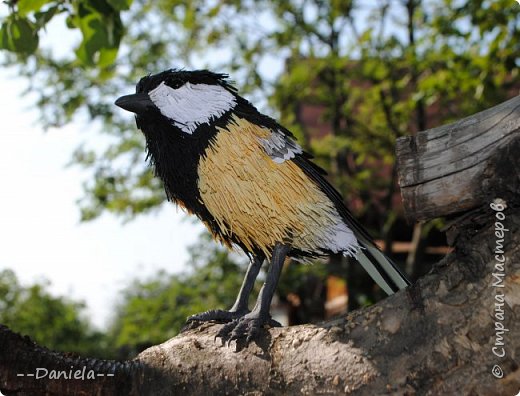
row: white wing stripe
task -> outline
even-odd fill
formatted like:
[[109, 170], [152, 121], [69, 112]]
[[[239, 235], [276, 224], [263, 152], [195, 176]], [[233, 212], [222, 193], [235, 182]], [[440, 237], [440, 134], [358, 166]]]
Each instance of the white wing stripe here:
[[296, 154], [301, 154], [302, 150], [300, 146], [290, 138], [286, 136], [281, 132], [277, 130], [272, 132], [270, 136], [267, 139], [261, 138], [259, 140], [268, 155], [272, 158], [274, 162], [278, 163], [282, 163], [287, 160], [294, 158]]

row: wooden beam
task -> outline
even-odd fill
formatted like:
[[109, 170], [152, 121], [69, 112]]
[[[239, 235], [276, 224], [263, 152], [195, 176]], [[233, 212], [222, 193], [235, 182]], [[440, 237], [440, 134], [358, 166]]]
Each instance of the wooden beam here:
[[[409, 253], [412, 248], [412, 243], [408, 241], [393, 241], [390, 252], [394, 254], [398, 254]], [[437, 255], [441, 255], [443, 256], [449, 253], [453, 250], [450, 246], [428, 246], [425, 250], [425, 254]], [[384, 251], [386, 247], [385, 241], [378, 239], [374, 241], [379, 248]]]
[[396, 147], [400, 184], [406, 215], [410, 220], [424, 220], [453, 214], [475, 208], [485, 203], [489, 196], [488, 186], [493, 184], [488, 182], [491, 176], [489, 171], [500, 155], [501, 150], [510, 144], [513, 140], [520, 139], [520, 95], [501, 104], [451, 124], [420, 132], [413, 136], [398, 138]]

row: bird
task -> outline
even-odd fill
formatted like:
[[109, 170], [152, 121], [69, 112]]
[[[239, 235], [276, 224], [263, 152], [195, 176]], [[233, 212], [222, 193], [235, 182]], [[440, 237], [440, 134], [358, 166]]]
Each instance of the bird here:
[[[251, 343], [263, 328], [279, 325], [270, 315], [270, 306], [285, 261], [291, 259], [306, 262], [336, 254], [354, 257], [389, 296], [411, 284], [403, 272], [376, 246], [372, 238], [347, 208], [341, 195], [327, 180], [325, 171], [314, 163], [311, 156], [298, 144], [294, 135], [274, 119], [262, 113], [251, 103], [241, 96], [227, 74], [203, 70], [170, 69], [140, 78], [135, 93], [118, 97], [114, 104], [134, 114], [137, 127], [144, 135], [148, 160], [163, 183], [167, 198], [201, 220], [215, 239], [230, 249], [240, 249], [249, 257], [249, 265], [234, 305], [229, 310], [212, 310], [189, 316], [186, 327], [210, 321], [224, 323], [216, 336], [226, 341]], [[269, 262], [269, 268], [253, 309], [249, 309], [249, 298], [264, 260]]]

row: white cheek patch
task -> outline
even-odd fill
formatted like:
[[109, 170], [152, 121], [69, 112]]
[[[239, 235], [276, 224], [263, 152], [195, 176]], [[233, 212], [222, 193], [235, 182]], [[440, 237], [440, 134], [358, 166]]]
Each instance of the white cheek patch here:
[[237, 104], [234, 95], [221, 86], [217, 85], [199, 84], [194, 84], [188, 83], [177, 89], [173, 89], [163, 82], [148, 93], [151, 100], [157, 107], [163, 115], [171, 119], [176, 126], [186, 133], [192, 134], [199, 125], [204, 123], [208, 123], [213, 119], [219, 117], [231, 109]]
[[301, 154], [302, 150], [300, 146], [290, 138], [286, 136], [281, 132], [277, 130], [272, 132], [270, 136], [266, 139], [260, 138], [259, 140], [267, 154], [272, 158], [274, 162], [278, 163], [282, 163], [287, 160], [292, 159], [297, 154]]

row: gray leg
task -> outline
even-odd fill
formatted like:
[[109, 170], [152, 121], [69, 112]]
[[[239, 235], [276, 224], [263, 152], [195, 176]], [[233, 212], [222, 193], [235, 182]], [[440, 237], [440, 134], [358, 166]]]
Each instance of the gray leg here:
[[226, 341], [239, 340], [245, 338], [248, 344], [258, 333], [261, 327], [267, 324], [271, 323], [270, 310], [271, 303], [283, 266], [284, 261], [290, 249], [288, 245], [276, 244], [273, 250], [271, 263], [266, 280], [261, 290], [254, 308], [251, 312], [244, 316], [234, 320], [223, 327], [216, 336]]
[[249, 312], [248, 305], [249, 297], [253, 288], [261, 267], [264, 260], [264, 257], [255, 256], [251, 261], [246, 272], [245, 276], [236, 300], [233, 306], [230, 310], [230, 312]]
[[194, 323], [197, 322], [216, 321], [221, 322], [229, 322], [245, 315], [249, 312], [248, 305], [248, 300], [264, 259], [262, 256], [255, 256], [250, 262], [243, 282], [235, 302], [231, 309], [229, 311], [221, 310], [211, 310], [188, 317], [187, 322], [182, 331], [196, 327], [201, 323]]

